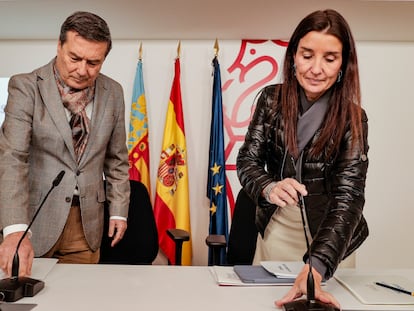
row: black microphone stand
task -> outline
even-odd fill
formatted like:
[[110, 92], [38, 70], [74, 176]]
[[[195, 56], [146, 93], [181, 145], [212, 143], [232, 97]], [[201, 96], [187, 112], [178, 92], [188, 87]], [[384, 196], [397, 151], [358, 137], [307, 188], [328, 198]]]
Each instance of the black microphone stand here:
[[302, 195], [298, 192], [299, 200], [299, 205], [301, 212], [302, 223], [308, 251], [309, 263], [309, 270], [307, 278], [307, 299], [300, 299], [289, 302], [283, 305], [283, 310], [288, 311], [340, 311], [334, 305], [325, 303], [315, 299], [315, 287], [314, 278], [312, 270], [312, 265], [311, 250], [307, 232], [306, 229], [306, 225], [304, 207], [304, 200]]
[[17, 245], [15, 253], [13, 258], [12, 269], [12, 273], [11, 277], [6, 279], [0, 280], [0, 297], [4, 297], [2, 301], [10, 302], [14, 302], [24, 297], [32, 297], [44, 288], [45, 284], [43, 281], [34, 279], [29, 277], [19, 277], [19, 258], [18, 251], [21, 244], [23, 240], [26, 236], [29, 230], [37, 216], [44, 203], [53, 189], [59, 184], [63, 177], [66, 171], [61, 171], [54, 180], [51, 187], [40, 204], [27, 228], [24, 232]]

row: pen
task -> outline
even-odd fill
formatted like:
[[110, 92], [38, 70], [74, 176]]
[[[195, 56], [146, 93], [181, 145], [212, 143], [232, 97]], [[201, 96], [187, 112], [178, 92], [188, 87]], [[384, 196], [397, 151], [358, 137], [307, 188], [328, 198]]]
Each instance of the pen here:
[[379, 282], [375, 282], [376, 285], [380, 286], [397, 291], [403, 293], [407, 294], [411, 296], [414, 296], [414, 292], [411, 292], [407, 290], [394, 286], [385, 283]]

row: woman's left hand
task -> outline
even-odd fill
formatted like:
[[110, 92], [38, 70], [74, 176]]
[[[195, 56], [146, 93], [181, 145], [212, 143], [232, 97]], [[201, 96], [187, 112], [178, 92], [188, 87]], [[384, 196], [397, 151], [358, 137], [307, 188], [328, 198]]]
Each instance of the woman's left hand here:
[[[282, 307], [286, 303], [290, 302], [302, 296], [307, 294], [307, 281], [309, 269], [309, 264], [306, 264], [302, 270], [297, 277], [293, 286], [284, 297], [274, 302], [277, 307]], [[333, 295], [327, 292], [323, 291], [321, 287], [322, 277], [315, 269], [312, 269], [313, 274], [314, 278], [315, 288], [315, 299], [319, 300], [322, 302], [332, 304], [340, 310], [340, 305]]]

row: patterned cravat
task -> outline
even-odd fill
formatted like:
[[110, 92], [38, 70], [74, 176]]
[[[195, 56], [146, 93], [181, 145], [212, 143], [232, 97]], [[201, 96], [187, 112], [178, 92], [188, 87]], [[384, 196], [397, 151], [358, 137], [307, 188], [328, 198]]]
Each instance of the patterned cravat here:
[[55, 76], [57, 83], [58, 89], [60, 93], [63, 105], [72, 113], [72, 116], [69, 123], [72, 130], [72, 136], [74, 149], [78, 164], [84, 152], [88, 141], [90, 129], [90, 121], [86, 114], [85, 107], [94, 100], [94, 86], [79, 90], [71, 88], [64, 84], [55, 68], [54, 67]]

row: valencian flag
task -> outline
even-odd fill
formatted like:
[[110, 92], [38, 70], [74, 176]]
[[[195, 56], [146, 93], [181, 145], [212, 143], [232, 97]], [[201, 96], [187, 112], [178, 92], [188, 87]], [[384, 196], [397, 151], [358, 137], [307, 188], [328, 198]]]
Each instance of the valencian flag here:
[[[220, 66], [216, 55], [213, 60], [214, 73], [212, 103], [212, 110], [210, 134], [209, 165], [207, 187], [207, 196], [210, 200], [210, 217], [209, 234], [225, 235], [227, 242], [228, 238], [227, 204], [226, 187], [225, 154], [224, 149], [223, 118]], [[222, 265], [226, 263], [226, 249], [221, 247], [220, 264]], [[209, 251], [209, 266], [213, 263], [212, 251]]]
[[149, 156], [148, 133], [148, 122], [144, 89], [142, 65], [141, 56], [137, 65], [134, 82], [132, 99], [128, 140], [129, 168], [129, 172], [130, 180], [134, 180], [139, 181], [145, 185], [149, 194], [150, 194]]
[[[167, 236], [166, 230], [173, 228], [185, 230], [191, 233], [190, 226], [189, 197], [187, 163], [187, 154], [183, 114], [181, 97], [180, 76], [180, 61], [178, 56], [175, 61], [175, 75], [171, 91], [166, 117], [163, 141], [156, 184], [156, 193], [154, 205], [154, 212], [157, 225], [160, 247], [168, 259], [171, 264], [175, 264], [175, 244], [173, 240]], [[192, 251], [191, 240], [183, 243], [182, 254], [182, 265], [191, 265]]]

